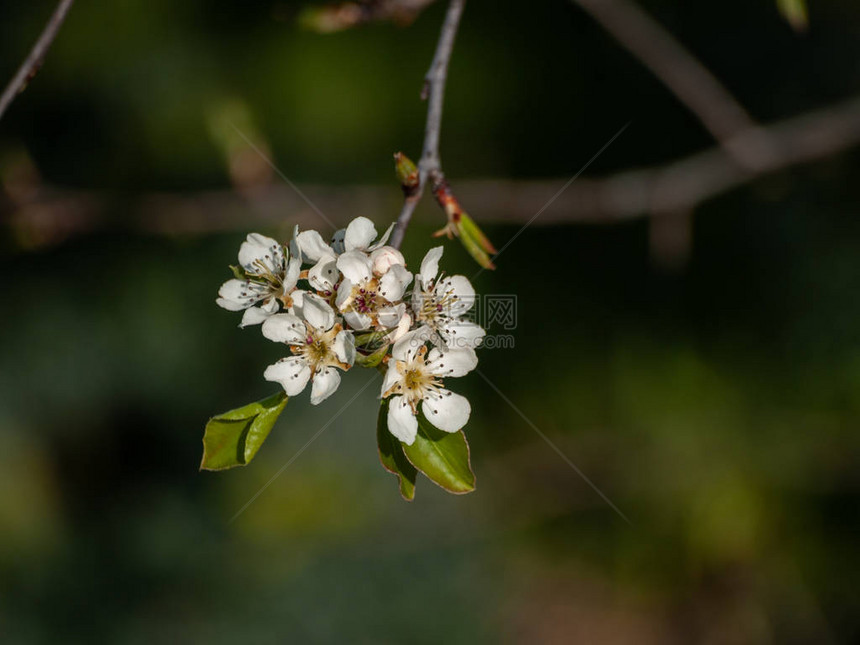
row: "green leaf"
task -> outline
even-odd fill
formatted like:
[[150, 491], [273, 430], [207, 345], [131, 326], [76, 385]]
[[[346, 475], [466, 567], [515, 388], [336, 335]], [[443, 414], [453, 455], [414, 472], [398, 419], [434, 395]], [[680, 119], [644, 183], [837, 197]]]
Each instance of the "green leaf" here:
[[796, 31], [803, 31], [807, 29], [808, 25], [808, 10], [806, 0], [777, 0], [777, 4], [780, 12]]
[[368, 355], [361, 354], [360, 352], [356, 353], [355, 364], [361, 367], [369, 367], [371, 368], [376, 367], [380, 364], [387, 353], [390, 346], [386, 344], [375, 351]]
[[419, 425], [417, 437], [412, 445], [401, 444], [407, 459], [433, 482], [451, 493], [462, 494], [475, 490], [475, 475], [471, 469], [469, 447], [463, 432], [447, 433], [436, 428], [419, 411], [418, 418]]
[[494, 254], [499, 253], [487, 236], [467, 213], [463, 212], [460, 216], [458, 224], [459, 226], [459, 231], [461, 235], [465, 234], [474, 239], [482, 249], [488, 253]]
[[262, 445], [289, 399], [285, 393], [281, 392], [265, 399], [224, 413], [211, 418], [206, 426], [203, 439], [204, 451], [200, 469], [217, 471], [247, 464], [252, 460]]
[[387, 425], [387, 415], [389, 400], [385, 399], [381, 402], [377, 425], [377, 438], [380, 461], [385, 469], [398, 477], [401, 496], [409, 502], [414, 498], [417, 470], [406, 457], [401, 443], [389, 431]]
[[457, 235], [464, 247], [480, 266], [486, 269], [496, 269], [488, 253], [496, 253], [496, 250], [488, 238], [472, 219], [464, 212], [459, 214], [459, 219], [457, 222]]

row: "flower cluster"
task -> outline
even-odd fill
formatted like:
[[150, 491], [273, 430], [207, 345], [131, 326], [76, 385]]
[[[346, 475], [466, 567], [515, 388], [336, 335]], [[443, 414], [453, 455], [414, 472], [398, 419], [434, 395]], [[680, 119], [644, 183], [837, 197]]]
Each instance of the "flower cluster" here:
[[310, 402], [317, 405], [337, 391], [343, 373], [355, 366], [379, 368], [385, 374], [380, 396], [387, 405], [387, 429], [407, 447], [416, 442], [422, 417], [445, 433], [458, 433], [468, 421], [471, 410], [468, 399], [445, 388], [444, 379], [463, 376], [477, 367], [476, 351], [486, 332], [467, 318], [476, 297], [470, 282], [463, 275], [446, 276], [438, 271], [443, 247], [432, 248], [422, 260], [419, 273], [413, 276], [399, 250], [386, 244], [392, 228], [379, 237], [372, 221], [360, 216], [326, 242], [317, 230], [295, 231], [288, 245], [252, 232], [239, 249], [239, 265], [233, 268], [234, 278], [221, 285], [216, 303], [229, 311], [244, 311], [240, 326], [261, 325], [262, 334], [269, 340], [288, 346], [290, 354], [265, 369], [264, 379], [280, 384], [288, 397], [299, 395], [310, 383]]

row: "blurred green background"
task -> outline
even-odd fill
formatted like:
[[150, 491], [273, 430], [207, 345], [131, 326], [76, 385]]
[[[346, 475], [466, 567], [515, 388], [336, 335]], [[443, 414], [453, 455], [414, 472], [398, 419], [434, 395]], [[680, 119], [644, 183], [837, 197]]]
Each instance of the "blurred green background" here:
[[[338, 189], [374, 183], [391, 193], [391, 206], [376, 212], [328, 212], [339, 225], [362, 213], [383, 227], [397, 216], [398, 195], [390, 155], [398, 149], [418, 157], [426, 112], [417, 95], [445, 10], [435, 4], [408, 27], [381, 24], [327, 36], [298, 29], [299, 4], [266, 0], [76, 2], [41, 72], [0, 123], [3, 302], [0, 335], [0, 628], [3, 642], [498, 643], [860, 643], [860, 432], [860, 154], [856, 150], [763, 179], [697, 209], [689, 262], [665, 271], [649, 251], [648, 223], [546, 226], [537, 221], [474, 283], [479, 292], [518, 295], [515, 348], [483, 350], [481, 369], [632, 521], [627, 525], [476, 373], [455, 383], [473, 402], [468, 432], [479, 489], [454, 498], [421, 479], [415, 502], [405, 503], [375, 454], [376, 384], [372, 385], [236, 519], [229, 520], [365, 383], [370, 373], [356, 370], [326, 405], [312, 408], [305, 395], [292, 401], [251, 466], [224, 473], [197, 473], [207, 417], [272, 393], [261, 372], [283, 352], [213, 302], [246, 230], [242, 218], [193, 233], [168, 233], [145, 225], [159, 209], [141, 210], [141, 195], [247, 192], [282, 181], [236, 140], [227, 124], [238, 123], [294, 182]], [[628, 120], [632, 126], [587, 170], [590, 177], [675, 159], [712, 145], [704, 129], [657, 81], [583, 13], [563, 0], [534, 3], [469, 0], [450, 72], [441, 150], [449, 179], [556, 180], [559, 188]], [[796, 35], [767, 0], [709, 3], [645, 0], [641, 3], [704, 60], [759, 120], [767, 122], [833, 103], [860, 91], [860, 6], [853, 0], [812, 0], [810, 31]], [[11, 76], [54, 6], [43, 1], [0, 3], [0, 80]], [[425, 201], [403, 247], [409, 262], [417, 265], [444, 217]], [[88, 219], [72, 207], [44, 221], [39, 199], [59, 193], [100, 200], [100, 216]], [[500, 247], [520, 229], [471, 202], [465, 205]], [[454, 241], [442, 261], [448, 271], [473, 275], [477, 267]], [[248, 218], [261, 233], [283, 234], [293, 226], [293, 212], [259, 225], [249, 199]]]

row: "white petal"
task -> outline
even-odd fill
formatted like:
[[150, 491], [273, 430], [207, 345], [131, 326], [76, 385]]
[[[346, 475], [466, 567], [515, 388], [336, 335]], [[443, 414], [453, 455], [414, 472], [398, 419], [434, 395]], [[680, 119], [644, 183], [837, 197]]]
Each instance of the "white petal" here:
[[395, 306], [389, 306], [380, 308], [377, 312], [377, 319], [380, 326], [385, 329], [392, 329], [398, 326], [405, 314], [405, 304], [401, 303]]
[[351, 310], [344, 313], [343, 316], [345, 321], [352, 329], [360, 331], [369, 329], [372, 323], [372, 317], [366, 314], [356, 312], [356, 311]]
[[373, 273], [378, 276], [385, 274], [393, 265], [405, 265], [405, 259], [400, 251], [390, 246], [383, 246], [375, 250], [370, 255]]
[[290, 357], [281, 360], [267, 368], [264, 373], [264, 378], [268, 381], [277, 382], [281, 384], [288, 396], [295, 396], [303, 391], [311, 375], [310, 369], [305, 361], [298, 357]]
[[442, 377], [460, 377], [475, 369], [478, 363], [477, 354], [471, 349], [449, 349], [444, 353], [434, 347], [429, 353], [425, 364], [434, 375]]
[[278, 312], [279, 306], [279, 301], [275, 297], [271, 297], [264, 301], [260, 308], [267, 314], [271, 315]]
[[332, 256], [325, 256], [309, 270], [308, 277], [309, 282], [317, 291], [328, 292], [334, 291], [334, 286], [337, 282], [339, 274], [336, 265], [336, 259]]
[[409, 313], [404, 313], [397, 325], [397, 329], [390, 338], [391, 342], [396, 342], [402, 338], [407, 333], [412, 324], [412, 318]]
[[216, 298], [216, 304], [221, 307], [227, 310], [232, 311], [239, 311], [247, 307], [249, 304], [232, 301], [222, 298]]
[[429, 250], [422, 261], [420, 268], [420, 274], [425, 284], [435, 279], [438, 272], [438, 264], [443, 254], [444, 250], [443, 246], [437, 246]]
[[300, 232], [295, 238], [298, 246], [307, 262], [316, 263], [325, 255], [333, 256], [334, 252], [330, 246], [324, 242], [320, 234], [314, 230]]
[[341, 283], [338, 289], [335, 301], [335, 305], [339, 310], [343, 310], [347, 306], [351, 296], [354, 285], [350, 280], [344, 278]]
[[390, 361], [386, 370], [381, 390], [381, 396], [385, 396], [387, 392], [401, 380], [401, 375], [394, 361]]
[[418, 351], [424, 344], [424, 340], [419, 332], [421, 330], [415, 330], [404, 335], [392, 348], [392, 357], [396, 360], [411, 362], [414, 358]]
[[286, 273], [284, 277], [283, 290], [284, 295], [289, 294], [295, 287], [299, 278], [299, 275], [301, 271], [301, 260], [297, 257], [293, 257], [288, 264]]
[[396, 302], [402, 298], [406, 288], [412, 280], [412, 274], [402, 265], [394, 265], [384, 274], [380, 280], [380, 295], [390, 302]]
[[260, 324], [273, 315], [273, 313], [268, 311], [262, 307], [253, 307], [246, 309], [239, 327], [243, 328], [248, 326]]
[[441, 299], [443, 296], [447, 296], [450, 303], [447, 307], [445, 313], [452, 317], [457, 317], [462, 315], [473, 307], [475, 300], [475, 291], [468, 279], [464, 276], [460, 275], [454, 275], [439, 281], [434, 290], [437, 297]]
[[365, 254], [359, 251], [348, 251], [337, 258], [337, 267], [343, 274], [345, 278], [349, 280], [354, 284], [362, 284], [371, 279], [372, 267], [369, 257]]
[[312, 383], [312, 388], [310, 401], [312, 405], [317, 405], [336, 391], [340, 383], [341, 379], [339, 371], [332, 367], [327, 367], [314, 375]]
[[339, 229], [333, 234], [331, 246], [336, 256], [338, 256], [345, 252], [344, 240], [346, 231], [346, 229]]
[[412, 445], [417, 435], [418, 423], [416, 418], [405, 397], [401, 396], [396, 396], [391, 398], [387, 418], [388, 428], [392, 435], [407, 445]]
[[341, 362], [349, 365], [353, 365], [355, 358], [355, 346], [353, 334], [347, 331], [341, 331], [336, 336], [332, 348], [337, 357]]
[[297, 237], [299, 233], [299, 226], [295, 224], [293, 232], [293, 236], [289, 244], [289, 255], [293, 258], [301, 260], [302, 256], [300, 248], [298, 244]]
[[365, 217], [357, 217], [347, 226], [344, 237], [344, 246], [346, 251], [359, 250], [366, 250], [371, 244], [376, 237], [377, 232], [371, 220]]
[[272, 315], [268, 317], [263, 321], [262, 328], [262, 333], [264, 337], [275, 342], [281, 342], [289, 344], [304, 344], [307, 333], [306, 326], [299, 317], [289, 314], [284, 313]]
[[456, 432], [466, 425], [470, 416], [471, 409], [468, 399], [460, 395], [445, 389], [440, 389], [422, 402], [422, 410], [428, 421], [441, 430], [451, 433]]
[[454, 320], [446, 324], [440, 331], [448, 347], [455, 348], [475, 348], [479, 346], [486, 334], [485, 330], [475, 323], [459, 320]]
[[418, 285], [423, 284], [421, 275], [415, 275], [416, 284], [413, 287], [411, 301], [411, 309], [417, 314], [422, 311], [425, 298], [425, 294]]
[[283, 263], [284, 258], [282, 246], [272, 238], [255, 233], [251, 233], [247, 237], [245, 242], [241, 245], [238, 258], [241, 266], [250, 272], [257, 273], [260, 269], [258, 262], [274, 271], [279, 271]]
[[328, 331], [334, 325], [335, 317], [333, 309], [321, 298], [314, 294], [306, 293], [303, 298], [302, 315], [307, 322], [313, 327], [322, 331]]
[[292, 301], [293, 305], [288, 309], [289, 313], [297, 316], [302, 318], [302, 313], [304, 300], [304, 296], [307, 292], [300, 290], [295, 290], [290, 294]]
[[219, 306], [231, 311], [238, 311], [246, 308], [251, 305], [259, 298], [255, 292], [251, 291], [247, 281], [236, 279], [231, 279], [226, 282], [220, 287], [216, 301]]
[[393, 230], [395, 223], [393, 222], [387, 229], [379, 240], [378, 240], [367, 249], [369, 251], [374, 251], [384, 246], [388, 240]]

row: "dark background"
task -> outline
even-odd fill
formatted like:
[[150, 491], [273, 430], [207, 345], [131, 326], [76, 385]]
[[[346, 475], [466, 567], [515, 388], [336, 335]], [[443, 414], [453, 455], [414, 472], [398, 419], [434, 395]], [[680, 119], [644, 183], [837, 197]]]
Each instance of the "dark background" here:
[[[474, 643], [860, 643], [858, 517], [860, 494], [860, 157], [856, 150], [764, 178], [696, 209], [690, 261], [667, 271], [649, 249], [647, 220], [611, 225], [530, 226], [474, 284], [480, 293], [518, 295], [515, 348], [482, 351], [480, 370], [630, 518], [627, 525], [477, 373], [455, 382], [473, 403], [468, 435], [479, 489], [454, 498], [421, 479], [414, 503], [403, 502], [375, 454], [376, 384], [372, 385], [236, 519], [229, 520], [365, 383], [371, 372], [353, 370], [326, 405], [310, 407], [306, 395], [293, 399], [253, 464], [227, 473], [198, 473], [203, 426], [210, 415], [271, 394], [261, 372], [281, 351], [213, 302], [246, 230], [285, 236], [294, 222], [291, 211], [261, 222], [250, 205], [227, 225], [177, 234], [155, 226], [159, 206], [141, 196], [237, 190], [282, 181], [238, 142], [228, 123], [239, 123], [292, 181], [336, 192], [353, 184], [377, 184], [393, 196], [379, 212], [328, 212], [339, 225], [362, 213], [383, 228], [398, 215], [391, 152], [419, 153], [425, 114], [417, 92], [434, 48], [445, 7], [433, 5], [411, 26], [375, 25], [325, 37], [296, 27], [298, 4], [257, 0], [76, 2], [43, 69], [0, 123], [2, 206], [0, 358], [0, 627], [4, 642]], [[714, 144], [696, 119], [601, 28], [570, 3], [468, 2], [450, 71], [441, 145], [450, 179], [557, 180], [553, 193], [628, 121], [630, 128], [587, 170], [590, 177], [671, 161]], [[797, 35], [768, 0], [706, 3], [648, 0], [642, 4], [697, 54], [761, 122], [768, 122], [834, 103], [860, 91], [860, 5], [850, 0], [812, 0], [810, 30]], [[11, 77], [54, 6], [43, 1], [0, 4], [0, 79]], [[416, 267], [443, 217], [428, 200], [419, 210], [403, 249]], [[503, 226], [477, 202], [465, 205], [500, 247], [533, 215]], [[39, 205], [43, 195], [98, 200], [99, 217]], [[470, 276], [478, 269], [456, 242], [447, 243], [443, 268]]]

